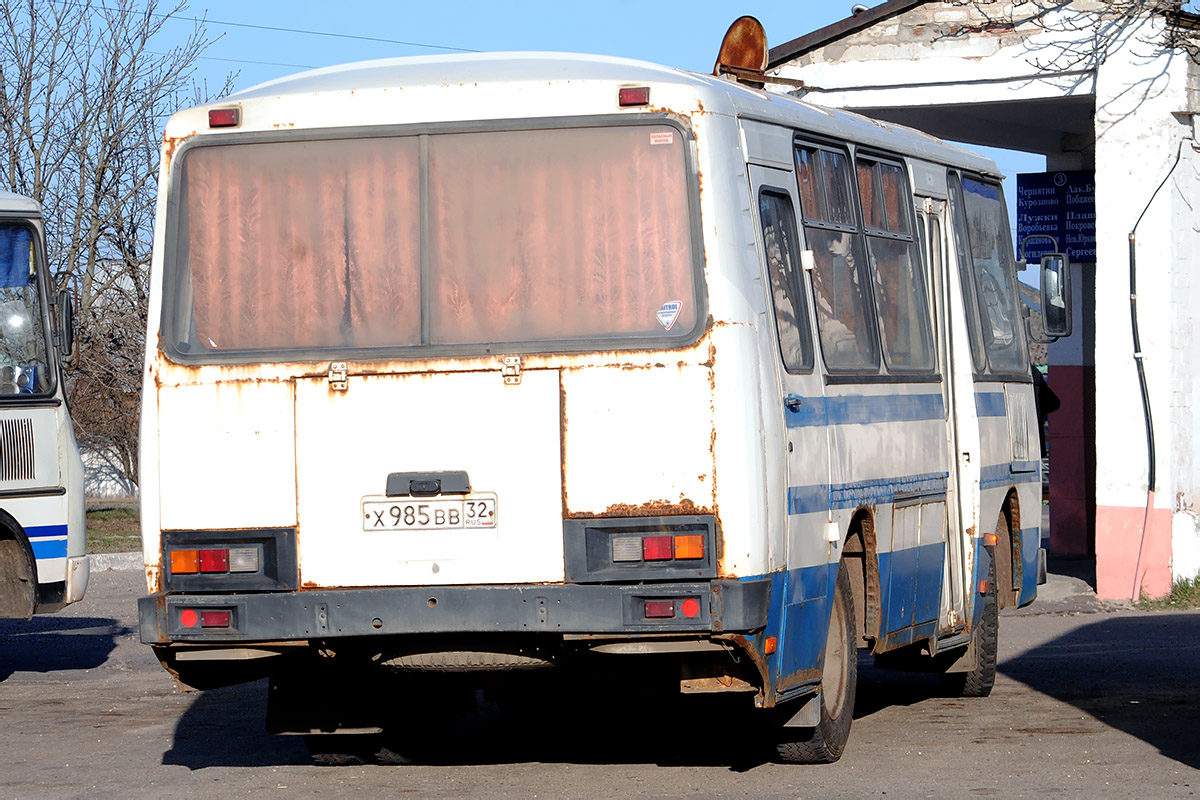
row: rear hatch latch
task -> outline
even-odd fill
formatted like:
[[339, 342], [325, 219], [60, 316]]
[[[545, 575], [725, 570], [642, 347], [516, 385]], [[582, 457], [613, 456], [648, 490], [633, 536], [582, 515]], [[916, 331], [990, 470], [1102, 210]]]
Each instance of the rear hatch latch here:
[[330, 389], [334, 391], [339, 391], [343, 392], [348, 390], [348, 362], [332, 362], [328, 372], [328, 380]]
[[504, 356], [503, 363], [502, 373], [505, 385], [519, 385], [521, 381], [522, 358], [518, 355], [512, 356]]

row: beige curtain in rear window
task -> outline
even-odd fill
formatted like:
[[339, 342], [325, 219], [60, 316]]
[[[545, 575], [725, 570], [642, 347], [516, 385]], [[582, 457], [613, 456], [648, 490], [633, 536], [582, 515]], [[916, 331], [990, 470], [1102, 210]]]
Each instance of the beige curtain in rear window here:
[[684, 144], [678, 132], [662, 125], [434, 135], [429, 137], [429, 341], [421, 338], [419, 138], [415, 137], [292, 142], [194, 148], [185, 157], [176, 267], [179, 271], [175, 329], [182, 351], [348, 348], [580, 339], [589, 337], [686, 333], [696, 325]]
[[190, 267], [194, 330], [181, 336], [199, 350], [294, 349], [321, 347], [365, 347], [420, 342], [418, 143], [415, 137], [261, 144], [196, 148], [185, 157], [181, 261]]
[[642, 126], [626, 128], [588, 128], [445, 135], [430, 139], [430, 199], [432, 298], [431, 337], [434, 344], [572, 339], [610, 335], [652, 335], [664, 331], [689, 332], [695, 324], [690, 235], [681, 135], [671, 128]]

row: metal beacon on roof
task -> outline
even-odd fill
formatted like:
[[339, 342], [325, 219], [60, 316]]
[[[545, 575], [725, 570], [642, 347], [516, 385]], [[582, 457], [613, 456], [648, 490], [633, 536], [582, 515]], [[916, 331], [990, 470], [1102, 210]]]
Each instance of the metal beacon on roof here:
[[768, 50], [766, 32], [760, 21], [753, 16], [740, 16], [731, 24], [723, 38], [713, 72], [715, 76], [731, 75], [735, 78], [762, 86], [768, 61]]

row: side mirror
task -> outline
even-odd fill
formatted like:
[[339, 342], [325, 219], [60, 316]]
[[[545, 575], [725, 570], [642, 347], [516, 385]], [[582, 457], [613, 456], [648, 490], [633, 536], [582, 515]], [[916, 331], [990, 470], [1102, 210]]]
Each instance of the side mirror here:
[[73, 300], [70, 292], [64, 290], [59, 292], [57, 302], [60, 355], [65, 358], [70, 356], [73, 351], [74, 325], [74, 317]]
[[1067, 257], [1061, 253], [1050, 253], [1041, 257], [1041, 275], [1040, 286], [1042, 325], [1045, 335], [1052, 337], [1064, 337], [1072, 333], [1071, 286]]

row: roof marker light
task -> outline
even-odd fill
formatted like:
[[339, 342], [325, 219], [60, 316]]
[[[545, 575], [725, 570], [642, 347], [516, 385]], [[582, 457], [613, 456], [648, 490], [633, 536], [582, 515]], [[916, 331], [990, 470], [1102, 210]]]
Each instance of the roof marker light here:
[[210, 128], [235, 127], [240, 124], [240, 108], [236, 107], [229, 108], [211, 109], [208, 112], [208, 122]]
[[620, 107], [645, 106], [649, 104], [649, 100], [650, 90], [648, 86], [642, 86], [640, 87], [623, 87], [619, 89], [618, 96], [618, 103]]

